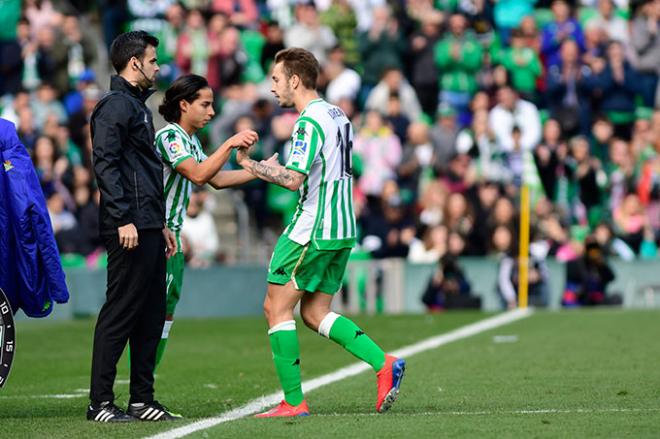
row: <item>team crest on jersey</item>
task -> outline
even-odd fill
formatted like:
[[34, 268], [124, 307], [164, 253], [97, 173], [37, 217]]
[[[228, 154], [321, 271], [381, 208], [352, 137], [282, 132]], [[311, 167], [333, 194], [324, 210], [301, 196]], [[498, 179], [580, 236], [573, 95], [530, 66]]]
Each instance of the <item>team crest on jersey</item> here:
[[304, 127], [299, 127], [295, 134], [299, 136], [305, 136], [306, 132]]
[[3, 164], [5, 172], [6, 171], [8, 171], [14, 168], [10, 160], [5, 160]]

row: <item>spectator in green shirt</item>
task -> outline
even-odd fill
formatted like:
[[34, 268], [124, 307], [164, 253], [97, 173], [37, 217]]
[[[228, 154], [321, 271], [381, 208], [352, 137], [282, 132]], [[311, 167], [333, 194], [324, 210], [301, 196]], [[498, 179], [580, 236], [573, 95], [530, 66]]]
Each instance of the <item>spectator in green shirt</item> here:
[[460, 112], [467, 111], [471, 97], [477, 89], [476, 73], [480, 70], [482, 62], [482, 47], [472, 33], [467, 31], [467, 23], [465, 17], [459, 14], [453, 14], [449, 21], [449, 34], [435, 45], [435, 61], [441, 73], [440, 77], [441, 101], [450, 105]]
[[355, 30], [357, 26], [357, 19], [355, 13], [347, 0], [333, 0], [332, 5], [325, 11], [321, 15], [321, 22], [332, 29], [338, 40], [341, 47], [344, 51], [346, 64], [350, 67], [354, 67], [360, 62], [360, 54], [358, 50], [358, 44]]
[[392, 16], [390, 8], [385, 5], [374, 8], [371, 28], [359, 35], [359, 48], [362, 59], [364, 89], [362, 93], [365, 98], [368, 92], [378, 83], [386, 67], [402, 68], [401, 57], [407, 47], [407, 43], [402, 37], [397, 19]]
[[542, 75], [542, 67], [540, 59], [537, 53], [531, 48], [525, 46], [525, 40], [520, 29], [515, 29], [512, 34], [511, 47], [505, 49], [502, 58], [502, 63], [509, 73], [514, 88], [519, 91], [520, 95], [525, 99], [533, 102], [537, 102], [536, 85], [537, 79]]
[[16, 40], [17, 35], [17, 27], [21, 12], [21, 0], [0, 0], [0, 23], [3, 23], [0, 27], [0, 43]]

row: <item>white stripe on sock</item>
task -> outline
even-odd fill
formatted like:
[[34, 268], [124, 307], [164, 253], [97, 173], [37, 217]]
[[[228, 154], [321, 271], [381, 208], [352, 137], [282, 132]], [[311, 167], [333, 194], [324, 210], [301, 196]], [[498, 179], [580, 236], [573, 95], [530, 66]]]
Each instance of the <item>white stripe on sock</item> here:
[[319, 335], [329, 338], [330, 331], [332, 327], [335, 322], [340, 316], [339, 314], [333, 312], [329, 312], [323, 319], [319, 325], [318, 331]]
[[276, 325], [269, 329], [268, 334], [269, 335], [270, 335], [275, 332], [280, 331], [295, 331], [296, 329], [296, 324], [294, 320], [290, 320], [288, 321], [282, 322]]
[[169, 335], [170, 330], [173, 323], [173, 320], [166, 320], [164, 323], [161, 339], [167, 339]]

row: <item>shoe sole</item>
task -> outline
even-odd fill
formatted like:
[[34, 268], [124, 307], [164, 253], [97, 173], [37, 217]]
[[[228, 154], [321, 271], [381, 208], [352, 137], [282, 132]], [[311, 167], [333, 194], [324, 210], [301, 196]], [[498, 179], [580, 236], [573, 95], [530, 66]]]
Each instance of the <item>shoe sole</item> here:
[[174, 417], [168, 418], [164, 417], [164, 416], [156, 420], [152, 419], [143, 419], [138, 417], [134, 415], [130, 415], [135, 418], [135, 421], [142, 422], [175, 422], [183, 419], [183, 417]]
[[392, 365], [392, 369], [394, 377], [393, 381], [393, 385], [391, 389], [386, 396], [378, 412], [383, 413], [389, 410], [396, 400], [398, 396], [400, 390], [400, 386], [405, 373], [405, 360], [401, 359], [397, 359]]
[[93, 422], [101, 424], [112, 423], [127, 423], [136, 422], [139, 420], [135, 418], [125, 419], [119, 419], [113, 418], [107, 421], [97, 421], [93, 418], [87, 418], [88, 423], [89, 422]]
[[254, 418], [263, 419], [269, 418], [284, 417], [306, 417], [311, 415], [307, 412], [303, 412], [295, 415], [286, 416], [282, 415], [278, 416], [264, 416], [261, 414], [254, 415]]

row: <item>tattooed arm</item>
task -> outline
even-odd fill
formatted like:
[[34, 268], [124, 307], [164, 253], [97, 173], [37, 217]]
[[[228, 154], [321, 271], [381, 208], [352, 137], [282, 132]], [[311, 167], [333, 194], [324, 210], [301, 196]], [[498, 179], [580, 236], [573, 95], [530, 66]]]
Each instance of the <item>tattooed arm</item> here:
[[237, 151], [237, 162], [246, 170], [255, 176], [261, 179], [278, 185], [292, 191], [297, 191], [306, 178], [305, 174], [292, 170], [286, 168], [276, 163], [269, 162], [258, 162], [250, 159], [246, 148], [239, 148]]

